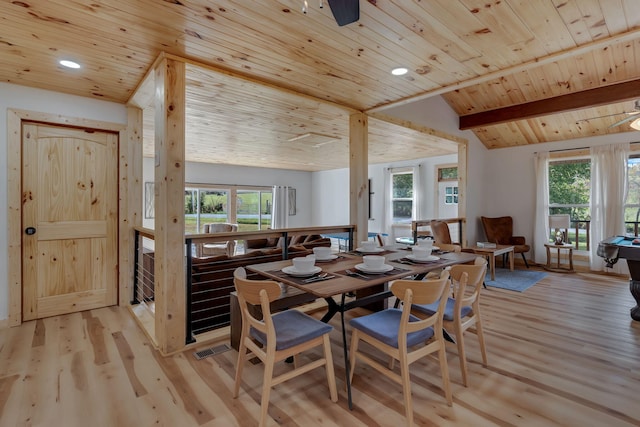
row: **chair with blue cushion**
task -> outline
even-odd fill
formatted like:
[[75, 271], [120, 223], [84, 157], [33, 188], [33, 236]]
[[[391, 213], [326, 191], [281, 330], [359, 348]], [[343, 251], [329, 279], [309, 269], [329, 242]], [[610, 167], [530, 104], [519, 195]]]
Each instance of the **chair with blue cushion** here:
[[[234, 281], [242, 317], [242, 327], [233, 398], [238, 397], [244, 364], [254, 356], [258, 357], [264, 365], [261, 405], [260, 426], [264, 426], [266, 422], [271, 388], [280, 383], [325, 365], [331, 400], [337, 403], [337, 391], [329, 337], [329, 333], [333, 327], [297, 310], [288, 310], [271, 315], [269, 303], [281, 295], [280, 285], [276, 281], [266, 280], [248, 280], [244, 269], [240, 268], [234, 272]], [[297, 354], [317, 346], [322, 346], [324, 350], [324, 357], [299, 366]], [[294, 360], [294, 368], [278, 376], [273, 377], [275, 363], [284, 360], [292, 356]], [[248, 304], [260, 305], [264, 319], [259, 319], [251, 315]]]
[[[480, 312], [479, 296], [483, 285], [487, 267], [487, 260], [483, 257], [477, 257], [473, 265], [453, 265], [449, 271], [453, 285], [453, 296], [447, 298], [444, 313], [444, 327], [453, 329], [459, 356], [463, 383], [467, 387], [467, 366], [464, 345], [463, 335], [466, 330], [477, 333], [483, 362], [483, 366], [487, 367], [487, 357]], [[419, 317], [432, 316], [439, 308], [438, 303], [424, 305], [414, 304], [411, 312]]]
[[[390, 284], [390, 289], [397, 298], [403, 301], [403, 309], [391, 308], [353, 319], [349, 322], [353, 329], [350, 350], [351, 380], [353, 377], [357, 360], [365, 362], [379, 372], [402, 385], [407, 426], [413, 425], [413, 415], [409, 365], [419, 359], [432, 353], [438, 354], [447, 405], [452, 406], [452, 397], [449, 380], [442, 321], [445, 303], [449, 288], [448, 274], [445, 273], [438, 279], [421, 281], [407, 280], [396, 280]], [[360, 341], [366, 342], [386, 355], [399, 362], [400, 374], [395, 371], [392, 364], [385, 366], [360, 349]], [[430, 304], [440, 300], [440, 306], [432, 316], [422, 319], [410, 314], [412, 304]]]

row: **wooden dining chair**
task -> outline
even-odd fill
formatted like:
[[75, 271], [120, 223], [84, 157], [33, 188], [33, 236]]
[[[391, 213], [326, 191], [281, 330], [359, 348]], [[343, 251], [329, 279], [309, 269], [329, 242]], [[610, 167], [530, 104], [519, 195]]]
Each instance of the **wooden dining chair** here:
[[[266, 424], [271, 387], [319, 367], [325, 366], [331, 400], [337, 403], [337, 392], [329, 333], [333, 327], [297, 310], [291, 309], [274, 314], [270, 313], [270, 302], [279, 297], [281, 293], [280, 285], [276, 281], [266, 280], [248, 280], [244, 268], [237, 268], [234, 274], [234, 281], [242, 317], [242, 328], [235, 379], [233, 398], [238, 397], [244, 364], [254, 356], [258, 357], [264, 366], [261, 404], [260, 427]], [[322, 346], [324, 351], [323, 357], [300, 366], [297, 355], [316, 346]], [[273, 376], [275, 363], [293, 356], [294, 368], [278, 376]], [[248, 304], [261, 306], [263, 318], [259, 319], [253, 316]]]
[[[403, 301], [403, 309], [391, 308], [353, 319], [349, 322], [353, 328], [350, 349], [351, 382], [353, 378], [357, 360], [363, 361], [382, 374], [402, 385], [407, 426], [413, 426], [413, 414], [409, 368], [410, 364], [432, 353], [437, 353], [440, 364], [444, 392], [448, 406], [452, 406], [452, 395], [450, 387], [442, 324], [444, 310], [449, 284], [448, 275], [445, 271], [439, 279], [421, 281], [407, 280], [395, 280], [390, 285], [390, 289], [397, 298]], [[391, 363], [386, 367], [361, 350], [359, 344], [362, 340], [398, 362], [401, 374], [396, 372]], [[432, 316], [422, 319], [410, 314], [412, 304], [430, 304], [440, 300], [440, 307]]]
[[[476, 333], [478, 338], [483, 362], [483, 366], [487, 367], [487, 355], [481, 319], [479, 299], [487, 268], [487, 260], [483, 257], [477, 257], [473, 265], [463, 264], [452, 266], [449, 271], [453, 287], [452, 296], [447, 298], [443, 319], [445, 328], [453, 330], [458, 351], [463, 384], [467, 387], [467, 366], [463, 335], [466, 330]], [[431, 304], [413, 304], [412, 313], [419, 317], [431, 316], [438, 311], [440, 305], [436, 302]]]

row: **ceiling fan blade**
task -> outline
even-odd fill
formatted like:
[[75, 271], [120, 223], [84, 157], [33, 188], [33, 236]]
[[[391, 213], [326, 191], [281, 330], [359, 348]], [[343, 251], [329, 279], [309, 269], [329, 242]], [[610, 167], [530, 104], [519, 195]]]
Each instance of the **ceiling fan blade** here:
[[359, 0], [328, 0], [329, 5], [333, 15], [335, 19], [339, 26], [343, 26], [357, 21], [359, 20]]
[[629, 116], [609, 126], [608, 128], [611, 128], [619, 126], [623, 124], [634, 120], [638, 118], [638, 117], [635, 116], [638, 114], [632, 114], [634, 115], [629, 115]]

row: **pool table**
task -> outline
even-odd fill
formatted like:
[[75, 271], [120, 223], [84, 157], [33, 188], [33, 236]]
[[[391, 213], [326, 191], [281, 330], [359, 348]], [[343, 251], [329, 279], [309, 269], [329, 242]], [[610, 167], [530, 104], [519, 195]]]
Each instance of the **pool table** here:
[[599, 243], [597, 253], [599, 256], [603, 257], [609, 268], [613, 266], [620, 258], [626, 259], [630, 274], [630, 291], [636, 302], [636, 306], [629, 311], [633, 320], [640, 321], [640, 237], [615, 236], [606, 239]]

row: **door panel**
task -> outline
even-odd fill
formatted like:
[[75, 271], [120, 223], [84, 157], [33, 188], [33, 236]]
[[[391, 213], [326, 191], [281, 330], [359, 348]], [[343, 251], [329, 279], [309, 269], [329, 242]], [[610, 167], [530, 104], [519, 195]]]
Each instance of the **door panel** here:
[[23, 321], [95, 308], [116, 304], [117, 297], [117, 135], [112, 133], [23, 122], [23, 228], [35, 227], [35, 234], [23, 233]]

